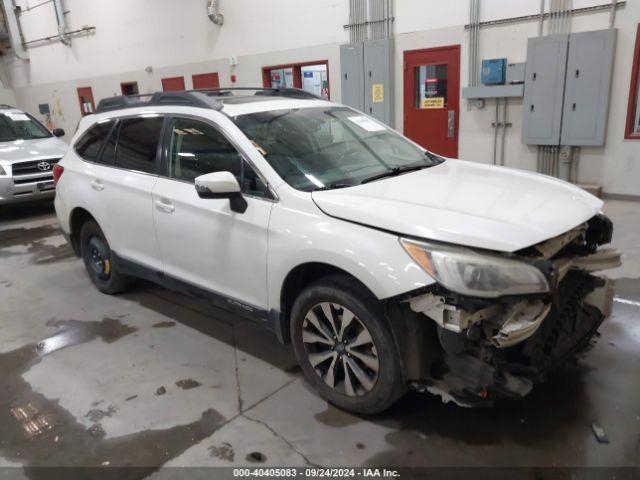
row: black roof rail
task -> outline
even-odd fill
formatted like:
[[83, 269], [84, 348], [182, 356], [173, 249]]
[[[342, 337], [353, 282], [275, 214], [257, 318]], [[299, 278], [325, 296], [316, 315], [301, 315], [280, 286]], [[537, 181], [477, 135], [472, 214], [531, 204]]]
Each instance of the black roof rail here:
[[253, 91], [255, 96], [279, 96], [291, 98], [308, 99], [326, 99], [304, 90], [296, 88], [284, 88], [262, 87], [220, 87], [216, 88], [197, 90], [189, 90], [184, 92], [189, 93], [196, 93], [198, 92], [206, 94], [210, 96], [232, 96], [234, 91]]
[[7, 109], [15, 109], [16, 107], [6, 104], [0, 104], [0, 108]]
[[234, 91], [251, 91], [255, 92], [254, 95], [275, 96], [279, 96], [292, 98], [309, 99], [316, 99], [327, 100], [322, 97], [298, 88], [283, 88], [261, 87], [219, 87], [215, 88], [194, 90], [187, 90], [182, 93], [202, 93], [211, 96], [232, 96]]
[[256, 91], [255, 95], [276, 96], [281, 96], [289, 98], [308, 99], [314, 99], [327, 100], [322, 97], [302, 89], [294, 88], [265, 88]]
[[95, 113], [99, 113], [129, 108], [166, 105], [169, 106], [188, 106], [218, 110], [222, 109], [222, 104], [203, 92], [197, 91], [182, 91], [178, 92], [157, 92], [153, 94], [125, 96], [116, 96], [102, 99], [99, 103]]
[[277, 96], [301, 99], [325, 99], [302, 89], [290, 88], [237, 87], [198, 90], [190, 90], [174, 92], [158, 92], [151, 94], [124, 96], [116, 96], [102, 99], [99, 103], [95, 113], [99, 113], [137, 107], [166, 105], [177, 106], [189, 106], [219, 110], [223, 109], [222, 104], [218, 97], [232, 96], [234, 91], [254, 91], [256, 96]]

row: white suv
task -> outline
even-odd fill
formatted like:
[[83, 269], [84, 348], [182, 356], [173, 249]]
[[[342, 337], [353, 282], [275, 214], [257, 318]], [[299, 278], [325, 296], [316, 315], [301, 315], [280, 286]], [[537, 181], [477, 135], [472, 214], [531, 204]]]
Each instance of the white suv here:
[[56, 208], [60, 224], [99, 290], [110, 295], [123, 290], [129, 277], [141, 277], [180, 291], [205, 295], [220, 305], [265, 324], [284, 342], [291, 342], [306, 377], [324, 398], [344, 409], [369, 413], [381, 411], [398, 399], [407, 387], [426, 390], [465, 406], [488, 404], [501, 397], [524, 397], [535, 382], [586, 346], [610, 310], [612, 298], [610, 283], [591, 272], [620, 265], [619, 252], [597, 248], [611, 240], [612, 223], [599, 212], [603, 202], [575, 186], [545, 176], [439, 157], [364, 114], [293, 89], [256, 89], [233, 96], [230, 91], [158, 93], [148, 98], [115, 97], [101, 101], [96, 114], [84, 118], [67, 154], [55, 168], [57, 183]]
[[14, 203], [18, 203], [35, 200], [51, 200], [54, 196], [55, 190], [52, 172], [54, 166], [66, 152], [68, 147], [66, 143], [58, 138], [66, 135], [63, 129], [54, 129], [52, 133], [32, 116], [8, 105], [0, 105], [0, 205]]

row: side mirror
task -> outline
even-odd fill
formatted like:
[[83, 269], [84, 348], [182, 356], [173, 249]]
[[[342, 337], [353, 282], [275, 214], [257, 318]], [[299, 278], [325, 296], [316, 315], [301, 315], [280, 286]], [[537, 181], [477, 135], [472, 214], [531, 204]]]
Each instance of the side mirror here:
[[65, 134], [65, 130], [61, 128], [55, 128], [52, 132], [52, 134], [56, 137], [63, 137]]
[[239, 213], [244, 213], [248, 205], [241, 193], [241, 189], [234, 175], [228, 171], [224, 171], [206, 174], [195, 178], [195, 188], [200, 198], [207, 199], [212, 199], [229, 198], [231, 209]]

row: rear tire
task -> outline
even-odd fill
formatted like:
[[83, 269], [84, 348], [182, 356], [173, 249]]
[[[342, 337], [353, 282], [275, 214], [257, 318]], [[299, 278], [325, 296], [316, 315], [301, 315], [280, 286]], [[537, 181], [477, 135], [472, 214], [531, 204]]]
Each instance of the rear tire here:
[[291, 315], [292, 342], [296, 356], [307, 379], [315, 388], [319, 395], [340, 408], [362, 414], [374, 414], [385, 410], [398, 400], [406, 391], [402, 381], [400, 357], [381, 304], [373, 295], [354, 279], [340, 275], [332, 275], [316, 282], [302, 291], [293, 304]]
[[90, 278], [99, 291], [103, 293], [112, 295], [123, 291], [126, 287], [127, 283], [127, 278], [118, 271], [113, 261], [113, 256], [108, 243], [101, 229], [95, 221], [89, 220], [83, 224], [81, 231], [81, 255]]

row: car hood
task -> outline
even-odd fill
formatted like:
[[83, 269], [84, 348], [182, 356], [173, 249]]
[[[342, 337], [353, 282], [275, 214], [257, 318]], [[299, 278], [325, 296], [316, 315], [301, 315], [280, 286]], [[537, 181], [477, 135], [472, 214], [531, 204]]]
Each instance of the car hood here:
[[551, 177], [512, 169], [456, 160], [448, 160], [434, 167], [349, 188], [312, 192], [312, 198], [319, 208], [330, 216], [414, 237], [504, 252], [513, 252], [561, 234], [588, 220], [601, 209], [602, 201], [578, 187]]
[[0, 165], [10, 165], [17, 162], [23, 161], [56, 158], [61, 158], [66, 153], [68, 146], [65, 142], [56, 137], [48, 137], [50, 138], [27, 140], [18, 140], [10, 142], [0, 142]]

